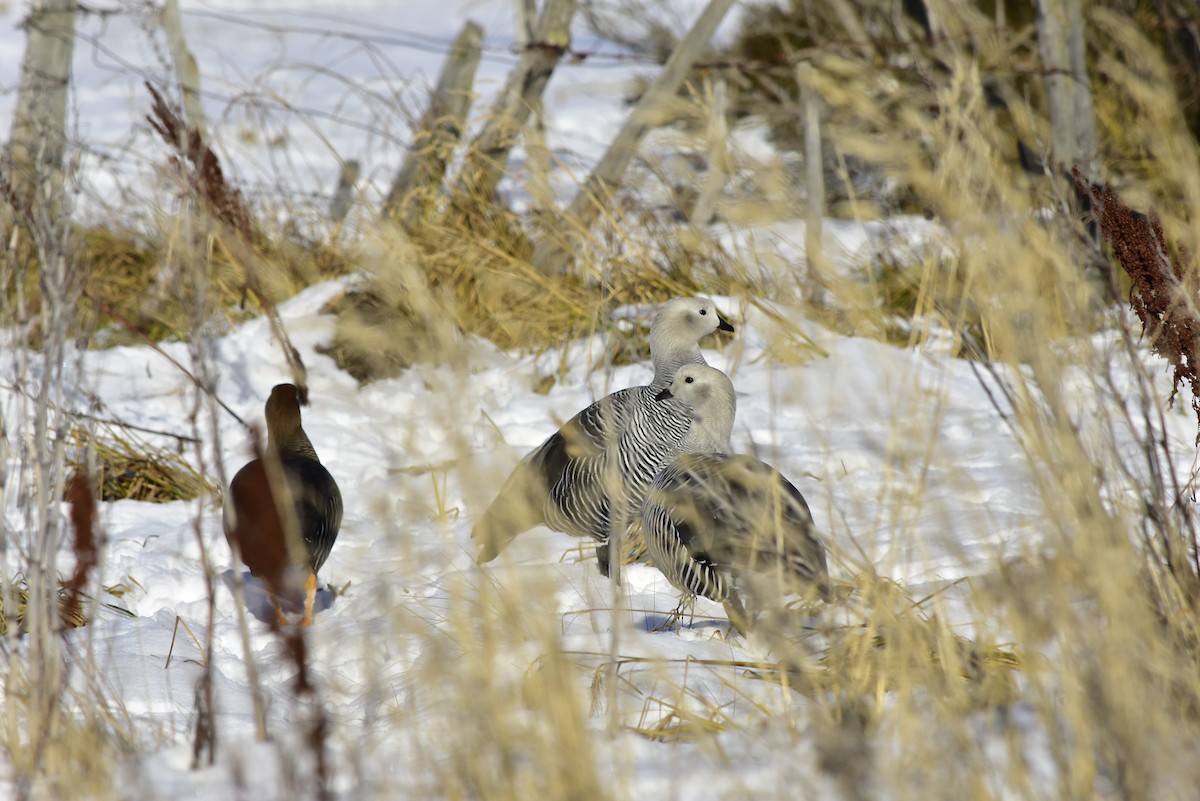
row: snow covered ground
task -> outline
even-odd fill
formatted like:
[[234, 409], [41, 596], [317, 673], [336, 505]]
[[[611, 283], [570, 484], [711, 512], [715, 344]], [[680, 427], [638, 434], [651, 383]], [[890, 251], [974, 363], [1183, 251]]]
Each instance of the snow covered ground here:
[[[451, 42], [469, 19], [485, 30], [482, 58], [476, 72], [474, 120], [485, 114], [518, 58], [516, 25], [509, 0], [407, 0], [401, 5], [368, 0], [349, 4], [304, 0], [273, 3], [181, 2], [187, 44], [200, 66], [203, 102], [224, 164], [260, 208], [281, 208], [300, 218], [324, 213], [345, 159], [360, 162], [363, 200], [375, 206], [388, 190]], [[83, 145], [82, 211], [110, 221], [165, 202], [151, 177], [164, 161], [163, 146], [145, 119], [151, 105], [146, 81], [177, 99], [177, 79], [154, 5], [116, 4], [116, 13], [81, 13], [77, 29], [71, 102], [73, 135]], [[558, 70], [546, 92], [546, 106], [553, 109], [547, 137], [559, 168], [551, 180], [558, 191], [573, 192], [572, 170], [586, 169], [603, 151], [627, 111], [620, 101], [634, 74], [654, 74], [656, 65], [623, 59], [619, 49], [597, 41], [580, 23], [574, 33], [573, 48], [596, 55]], [[7, 122], [14, 103], [25, 38], [18, 26], [27, 10], [22, 2], [0, 5], [0, 119]], [[675, 28], [685, 27], [700, 5], [693, 0], [679, 0]], [[738, 14], [730, 12], [718, 35], [729, 29]], [[509, 172], [520, 173], [522, 160], [519, 150]]]
[[[592, 370], [604, 334], [537, 357], [500, 352], [484, 341], [469, 342], [469, 371], [426, 365], [363, 387], [315, 350], [333, 336], [333, 318], [319, 312], [345, 282], [312, 286], [279, 308], [307, 367], [312, 403], [304, 411], [305, 429], [343, 491], [346, 513], [340, 536], [320, 578], [324, 589], [310, 639], [314, 680], [330, 725], [331, 785], [338, 798], [450, 797], [443, 780], [472, 742], [520, 756], [518, 744], [461, 731], [483, 719], [463, 709], [472, 681], [519, 695], [537, 684], [546, 624], [578, 670], [571, 675], [584, 708], [592, 691], [597, 761], [614, 796], [635, 798], [839, 797], [834, 781], [821, 771], [813, 733], [785, 715], [755, 717], [762, 708], [803, 710], [804, 701], [719, 662], [770, 657], [760, 642], [726, 639], [720, 607], [701, 601], [693, 624], [659, 630], [678, 597], [649, 566], [631, 566], [623, 611], [613, 616], [610, 588], [576, 540], [541, 529], [524, 534], [493, 566], [474, 565], [469, 526], [515, 461], [576, 411], [609, 391], [650, 380], [648, 364]], [[869, 567], [919, 591], [993, 569], [998, 560], [1037, 545], [1047, 532], [1028, 458], [969, 364], [933, 341], [913, 350], [834, 334], [780, 306], [725, 296], [716, 301], [738, 329], [730, 345], [706, 358], [730, 374], [740, 395], [734, 445], [775, 465], [804, 492], [830, 547], [832, 573], [846, 579]], [[103, 505], [101, 522], [107, 541], [98, 586], [126, 585], [126, 594], [101, 598], [126, 612], [98, 607], [93, 623], [69, 636], [77, 659], [94, 658], [99, 669], [74, 672], [77, 682], [99, 675], [138, 735], [138, 753], [125, 768], [123, 798], [283, 798], [305, 752], [297, 725], [313, 716], [312, 704], [292, 698], [293, 669], [265, 624], [252, 618], [250, 636], [275, 743], [258, 744], [218, 501], [207, 499], [162, 505], [125, 501]], [[184, 4], [189, 40], [205, 72], [215, 126], [247, 133], [222, 137], [222, 149], [240, 180], [323, 198], [336, 180], [338, 158], [358, 158], [375, 193], [386, 187], [444, 48], [467, 15], [488, 26], [489, 48], [477, 85], [494, 88], [511, 67], [509, 2], [383, 4]], [[89, 145], [86, 198], [144, 205], [146, 164], [126, 156], [159, 152], [142, 121], [147, 106], [138, 74], [163, 71], [144, 29], [128, 14], [86, 17], [77, 47], [74, 101], [79, 134]], [[147, 347], [85, 352], [69, 362], [64, 388], [69, 408], [157, 430], [191, 433], [195, 389], [177, 367]], [[629, 70], [595, 66], [562, 71], [550, 89], [550, 141], [585, 166], [608, 140], [624, 112], [619, 95]], [[212, 340], [217, 395], [245, 420], [260, 423], [265, 397], [289, 372], [265, 320], [255, 318]], [[727, 726], [712, 739], [661, 742], [624, 730], [608, 735], [607, 686], [592, 683], [610, 651], [614, 626], [628, 678], [617, 698], [621, 723], [650, 729], [676, 705], [707, 718], [717, 709]], [[190, 769], [196, 687], [210, 613], [200, 543], [218, 570], [212, 649], [219, 742], [215, 766]], [[14, 26], [24, 9], [10, 4], [0, 17], [0, 86], [14, 87], [23, 40]], [[232, 416], [217, 413], [219, 456], [228, 477], [248, 458], [249, 437]], [[477, 676], [467, 668], [488, 624], [463, 620], [487, 607], [512, 636], [481, 661], [493, 675]], [[19, 354], [7, 345], [0, 355], [0, 416], [20, 420]], [[837, 222], [825, 234], [851, 257], [880, 238], [878, 228]], [[1165, 417], [1181, 469], [1193, 465], [1195, 422], [1174, 410]], [[536, 738], [536, 702], [515, 699], [505, 736]], [[804, 235], [779, 225], [754, 246], [791, 260]], [[283, 98], [299, 112], [255, 115], [253, 102], [230, 102], [241, 92]], [[1080, 373], [1075, 409], [1083, 426], [1093, 417], [1088, 377]], [[527, 621], [505, 606], [506, 592], [536, 599]], [[533, 388], [560, 364], [569, 365], [546, 395]], [[190, 365], [189, 345], [167, 343], [162, 350]], [[375, 39], [374, 50], [333, 34], [343, 30]], [[8, 497], [10, 526], [24, 526], [16, 497]], [[0, 93], [0, 124], [6, 128], [12, 93]], [[890, 226], [924, 235], [910, 220]], [[152, 444], [174, 446], [170, 438], [145, 435]], [[1102, 334], [1089, 345], [1115, 348]], [[10, 771], [0, 760], [0, 786]]]

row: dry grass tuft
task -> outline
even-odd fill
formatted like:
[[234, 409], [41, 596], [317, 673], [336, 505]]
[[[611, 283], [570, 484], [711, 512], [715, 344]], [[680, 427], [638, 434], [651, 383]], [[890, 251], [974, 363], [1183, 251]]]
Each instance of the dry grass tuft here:
[[78, 259], [85, 268], [86, 282], [80, 308], [79, 331], [93, 333], [92, 344], [102, 347], [190, 338], [195, 310], [189, 298], [179, 291], [179, 268], [169, 257], [184, 261], [183, 268], [204, 275], [206, 304], [211, 315], [233, 326], [264, 310], [264, 305], [280, 302], [309, 285], [352, 272], [355, 255], [352, 249], [295, 238], [284, 232], [248, 251], [234, 246], [215, 233], [202, 250], [181, 241], [178, 231], [165, 230], [157, 240], [130, 231], [90, 228], [83, 231]]
[[[893, 693], [926, 692], [939, 703], [963, 713], [971, 711], [1004, 707], [1020, 698], [1013, 675], [1023, 668], [1023, 660], [1012, 648], [969, 638], [957, 633], [942, 617], [928, 616], [915, 607], [885, 622], [878, 622], [884, 607], [871, 606], [872, 620], [861, 629], [834, 632], [831, 645], [821, 654], [818, 686], [825, 690], [881, 700]], [[817, 676], [808, 671], [804, 684], [812, 683]]]
[[[10, 623], [14, 625], [17, 636], [23, 636], [27, 633], [26, 616], [29, 592], [28, 584], [24, 577], [19, 575], [13, 578], [9, 589], [15, 608], [6, 610], [0, 604], [0, 635], [8, 635]], [[70, 590], [64, 585], [59, 588], [57, 601], [59, 622], [64, 629], [80, 628], [88, 622], [81, 603], [72, 598]], [[9, 595], [0, 593], [0, 600]]]
[[[110, 347], [189, 338], [195, 310], [177, 289], [179, 275], [164, 261], [169, 254], [184, 254], [190, 269], [199, 270], [206, 278], [205, 294], [212, 315], [233, 325], [263, 311], [263, 303], [277, 303], [309, 285], [352, 272], [357, 255], [352, 247], [303, 240], [283, 232], [271, 239], [265, 239], [248, 255], [236, 256], [221, 237], [214, 234], [203, 251], [178, 241], [178, 232], [166, 230], [158, 237], [116, 228], [94, 226], [78, 230], [75, 257], [84, 277], [83, 290], [69, 333], [74, 337], [86, 337], [94, 347]], [[11, 305], [20, 292], [30, 321], [25, 341], [35, 349], [41, 344], [39, 264], [26, 247], [13, 255], [12, 269], [4, 271], [0, 288]], [[253, 282], [259, 293], [249, 293], [246, 287]]]
[[[94, 699], [75, 699], [86, 704], [88, 711], [77, 714], [61, 713], [47, 716], [26, 708], [10, 710], [10, 714], [24, 726], [40, 728], [37, 735], [16, 742], [0, 733], [0, 743], [11, 761], [15, 788], [14, 798], [45, 799], [65, 798], [96, 799], [119, 799], [129, 791], [123, 787], [114, 766], [136, 755], [135, 743], [115, 713], [93, 703]], [[20, 692], [20, 687], [10, 686], [9, 693], [15, 696]], [[12, 681], [33, 681], [30, 677], [19, 678]]]
[[[326, 311], [339, 315], [339, 326], [334, 341], [322, 349], [362, 383], [394, 375], [417, 362], [452, 360], [461, 333], [486, 338], [502, 349], [540, 352], [574, 338], [589, 335], [606, 324], [608, 310], [621, 304], [658, 302], [697, 291], [697, 284], [680, 271], [663, 272], [656, 258], [617, 262], [601, 276], [585, 264], [563, 276], [542, 276], [529, 262], [533, 250], [519, 218], [495, 201], [466, 210], [454, 207], [404, 232], [395, 229], [374, 231], [376, 254], [367, 280], [330, 304]], [[626, 353], [614, 350], [615, 361], [642, 359], [644, 346]]]
[[[104, 501], [133, 500], [161, 503], [192, 499], [205, 494], [215, 494], [216, 488], [195, 470], [178, 452], [168, 448], [151, 446], [128, 431], [120, 431], [114, 426], [107, 426], [100, 437], [78, 428], [71, 433], [77, 454], [85, 454], [89, 448], [94, 452], [97, 464], [99, 498]], [[81, 460], [71, 464], [77, 469], [85, 467]]]

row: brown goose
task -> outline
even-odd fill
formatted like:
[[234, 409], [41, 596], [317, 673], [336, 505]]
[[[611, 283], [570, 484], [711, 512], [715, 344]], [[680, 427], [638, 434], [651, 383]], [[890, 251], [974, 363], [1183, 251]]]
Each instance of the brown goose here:
[[294, 384], [275, 385], [265, 406], [268, 440], [265, 452], [239, 470], [231, 482], [224, 509], [224, 529], [228, 542], [254, 576], [262, 578], [271, 594], [279, 624], [287, 624], [279, 600], [287, 591], [288, 574], [293, 567], [302, 567], [306, 572], [303, 626], [311, 625], [317, 573], [328, 557], [338, 534], [343, 512], [342, 498], [336, 482], [320, 461], [301, 424], [301, 393]]

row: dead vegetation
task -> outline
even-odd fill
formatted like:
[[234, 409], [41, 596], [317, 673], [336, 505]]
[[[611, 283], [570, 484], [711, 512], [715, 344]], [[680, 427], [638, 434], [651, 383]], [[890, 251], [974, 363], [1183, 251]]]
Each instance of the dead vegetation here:
[[100, 436], [78, 428], [72, 432], [72, 439], [80, 458], [71, 465], [76, 469], [86, 469], [89, 457], [95, 460], [98, 484], [98, 498], [103, 501], [132, 500], [161, 503], [193, 499], [201, 495], [215, 492], [214, 486], [189, 464], [177, 449], [151, 445], [128, 430], [122, 430], [117, 426], [105, 426]]
[[[782, 730], [791, 744], [816, 740], [817, 762], [849, 798], [870, 798], [876, 782], [903, 798], [925, 798], [931, 785], [956, 798], [991, 798], [996, 755], [982, 746], [981, 730], [1010, 763], [1007, 791], [1070, 797], [1153, 798], [1196, 777], [1184, 755], [1200, 740], [1194, 475], [1177, 463], [1153, 403], [1137, 408], [1109, 384], [1112, 359], [1122, 358], [1147, 398], [1155, 385], [1136, 342], [1116, 354], [1093, 347], [1087, 336], [1109, 325], [1081, 273], [1085, 241], [1057, 180], [1026, 159], [1046, 134], [1037, 81], [1021, 72], [1036, 61], [1027, 21], [1011, 20], [1007, 35], [972, 9], [947, 9], [952, 37], [864, 43], [848, 30], [828, 47], [831, 7], [821, 6], [818, 27], [797, 38], [769, 41], [752, 60], [811, 58], [827, 109], [828, 170], [839, 215], [857, 221], [906, 209], [933, 217], [946, 233], [948, 250], [879, 258], [863, 273], [832, 277], [826, 306], [815, 307], [703, 228], [677, 226], [671, 213], [638, 207], [636, 191], [620, 195], [611, 217], [592, 228], [571, 271], [548, 277], [530, 264], [544, 221], [515, 215], [492, 195], [467, 205], [424, 201], [420, 222], [326, 242], [287, 238], [265, 228], [159, 96], [160, 129], [201, 208], [220, 222], [200, 237], [85, 231], [86, 283], [79, 330], [109, 327], [107, 343], [192, 336], [196, 314], [169, 269], [207, 283], [210, 310], [235, 322], [318, 280], [360, 269], [366, 274], [328, 308], [339, 324], [327, 351], [360, 382], [383, 379], [423, 360], [455, 364], [464, 335], [484, 337], [504, 350], [543, 351], [607, 325], [612, 307], [692, 293], [747, 295], [848, 332], [915, 346], [952, 332], [956, 353], [975, 357], [999, 424], [1010, 426], [1039, 482], [1029, 506], [1039, 538], [958, 593], [918, 598], [843, 552], [862, 622], [821, 625], [770, 645], [785, 657], [769, 660], [659, 659], [564, 650], [557, 590], [524, 576], [464, 577], [434, 628], [396, 602], [378, 622], [389, 642], [419, 643], [423, 658], [398, 680], [392, 663], [364, 680], [391, 737], [409, 739], [431, 770], [412, 781], [430, 794], [498, 799], [627, 797], [627, 786], [605, 780], [600, 729], [587, 715], [589, 680], [594, 713], [655, 742], [695, 742], [704, 755], [724, 755], [731, 732], [766, 745]], [[1173, 364], [1175, 388], [1195, 391], [1195, 208], [1187, 189], [1197, 181], [1193, 145], [1178, 146], [1184, 126], [1159, 70], [1124, 73], [1115, 66], [1137, 42], [1097, 43], [1105, 83], [1100, 110], [1115, 179], [1162, 205], [1162, 221], [1138, 218], [1110, 187], [1096, 193], [1101, 229], [1131, 279], [1133, 305], [1148, 344]], [[100, 498], [164, 501], [195, 497], [214, 486], [178, 454], [113, 430], [87, 437], [79, 429], [74, 444], [96, 454]], [[320, 792], [333, 785], [325, 753], [340, 747], [337, 719], [323, 716], [304, 639], [281, 639], [298, 696], [312, 703], [306, 736]], [[878, 507], [876, 522], [900, 548], [913, 546], [910, 513], [889, 492], [935, 514], [937, 502], [898, 470], [873, 498], [846, 500]], [[783, 146], [796, 117], [789, 61], [785, 71], [749, 71], [734, 118], [771, 99], [770, 122]], [[741, 202], [776, 219], [798, 216], [804, 192], [791, 184], [783, 194], [726, 197], [728, 222]], [[7, 295], [34, 298], [35, 263], [23, 262], [8, 275]], [[646, 359], [642, 336], [616, 332], [612, 362]], [[785, 171], [747, 159], [739, 168], [746, 183], [767, 188]], [[1081, 392], [1112, 400], [1118, 412], [1092, 431], [1092, 406], [1075, 406]], [[371, 509], [363, 513], [408, 547], [406, 522]], [[216, 748], [216, 716], [197, 714], [197, 750]], [[101, 731], [109, 754], [116, 740], [84, 718], [69, 718], [79, 746]], [[437, 699], [439, 715], [395, 691], [401, 682]], [[920, 471], [962, 471], [929, 447]], [[796, 360], [798, 335], [770, 345], [771, 358]], [[696, 670], [728, 693], [720, 702], [696, 689]], [[1053, 780], [1029, 766], [1027, 747], [1051, 763]], [[1090, 376], [1093, 383], [1066, 383], [1064, 364]], [[1004, 535], [984, 522], [966, 536]], [[908, 66], [881, 59], [919, 52]], [[848, 4], [871, 17], [879, 3]], [[377, 643], [367, 643], [363, 661], [379, 658]], [[1173, 164], [1178, 176], [1161, 176], [1154, 165]], [[905, 443], [913, 432], [895, 429], [888, 436]], [[132, 287], [159, 286], [147, 300]]]
[[1188, 383], [1192, 393], [1191, 404], [1200, 425], [1200, 375], [1197, 363], [1197, 348], [1200, 343], [1200, 279], [1197, 275], [1197, 267], [1186, 247], [1174, 248], [1165, 236], [1159, 217], [1151, 211], [1149, 216], [1132, 210], [1109, 184], [1099, 188], [1091, 185], [1076, 171], [1073, 176], [1078, 189], [1090, 197], [1102, 234], [1131, 282], [1128, 300], [1131, 309], [1141, 322], [1143, 336], [1147, 338], [1154, 352], [1169, 362], [1173, 368], [1173, 390], [1168, 402], [1173, 401], [1183, 383]]

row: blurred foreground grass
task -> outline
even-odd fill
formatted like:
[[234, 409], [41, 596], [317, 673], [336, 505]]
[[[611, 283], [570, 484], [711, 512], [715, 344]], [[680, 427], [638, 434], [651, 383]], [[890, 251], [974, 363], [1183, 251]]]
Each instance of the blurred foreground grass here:
[[[854, 198], [863, 175], [898, 188], [891, 211], [920, 211], [938, 224], [939, 248], [842, 263], [822, 272], [822, 304], [802, 263], [769, 276], [733, 242], [751, 222], [701, 228], [639, 205], [637, 188], [615, 199], [612, 213], [579, 249], [573, 270], [545, 277], [527, 263], [539, 225], [484, 199], [470, 212], [439, 208], [409, 230], [366, 224], [350, 238], [303, 242], [264, 230], [253, 259], [233, 256], [218, 234], [194, 243], [165, 218], [161, 230], [136, 235], [85, 231], [83, 249], [89, 270], [77, 331], [99, 340], [97, 327], [113, 326], [105, 345], [139, 338], [190, 340], [215, 314], [233, 320], [257, 311], [244, 303], [248, 270], [273, 302], [330, 275], [363, 272], [354, 290], [331, 307], [340, 317], [329, 351], [347, 370], [365, 382], [422, 362], [460, 363], [464, 334], [481, 335], [507, 350], [545, 351], [607, 324], [607, 311], [693, 291], [745, 298], [778, 320], [780, 339], [767, 352], [786, 354], [806, 346], [798, 325], [788, 320], [813, 319], [843, 334], [879, 337], [911, 347], [947, 336], [980, 365], [982, 378], [1002, 401], [995, 424], [1009, 426], [1024, 453], [1038, 496], [1026, 500], [1038, 538], [946, 594], [921, 598], [833, 544], [853, 599], [804, 631], [772, 632], [768, 660], [646, 659], [625, 631], [611, 654], [569, 651], [562, 634], [560, 587], [540, 573], [495, 569], [445, 577], [452, 601], [436, 626], [401, 603], [391, 605], [377, 638], [412, 645], [424, 655], [401, 678], [381, 670], [356, 691], [387, 724], [387, 738], [355, 743], [355, 727], [326, 732], [344, 781], [367, 786], [372, 760], [413, 753], [421, 769], [403, 778], [371, 779], [374, 797], [546, 799], [632, 798], [637, 776], [612, 739], [631, 733], [663, 744], [662, 761], [685, 757], [730, 764], [730, 751], [798, 754], [799, 770], [845, 798], [1188, 798], [1200, 786], [1200, 632], [1194, 511], [1195, 470], [1164, 422], [1159, 368], [1138, 341], [1140, 330], [1085, 269], [1094, 259], [1082, 222], [1066, 211], [1069, 187], [1056, 176], [1030, 177], [1004, 142], [1046, 129], [1045, 111], [1031, 97], [1009, 91], [1002, 111], [979, 64], [1017, 69], [1030, 52], [1025, 44], [979, 36], [987, 50], [947, 46], [921, 56], [937, 73], [892, 81], [870, 53], [822, 51], [813, 57], [830, 168], [840, 172], [849, 202], [840, 207], [853, 216], [890, 212], [882, 197]], [[1161, 217], [1170, 240], [1191, 254], [1200, 244], [1200, 157], [1158, 50], [1109, 9], [1091, 9], [1101, 128], [1114, 182]], [[39, 694], [11, 635], [4, 679], [6, 723], [1, 731], [12, 774], [27, 797], [50, 798], [70, 785], [81, 797], [128, 798], [122, 775], [158, 745], [96, 675], [95, 690], [76, 697]], [[779, 161], [735, 152], [737, 187], [719, 201], [718, 219], [752, 221], [754, 228], [804, 217], [804, 190]], [[181, 461], [162, 479], [162, 462], [112, 449], [143, 483], [170, 484], [170, 498], [211, 481]], [[295, 768], [287, 788], [319, 796], [299, 743], [279, 741], [280, 760]], [[37, 297], [28, 263], [10, 254], [7, 292]], [[477, 475], [465, 437], [454, 457], [462, 473], [476, 476], [480, 503], [504, 476]], [[936, 504], [918, 487], [842, 502]], [[447, 549], [478, 508], [443, 517]], [[398, 543], [405, 524], [379, 509], [365, 510]], [[980, 530], [953, 535], [980, 543], [1003, 536], [980, 517]], [[961, 472], [930, 449], [922, 468]], [[186, 281], [158, 275], [164, 262], [186, 271]], [[892, 536], [902, 542], [920, 535], [902, 521]], [[966, 25], [974, 18], [946, 8], [949, 23]], [[754, 795], [792, 798], [796, 787]]]

